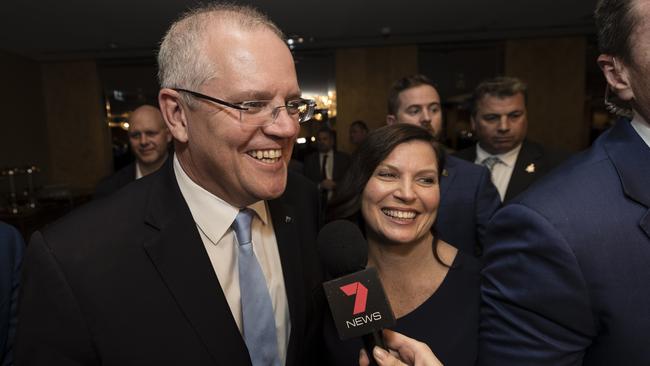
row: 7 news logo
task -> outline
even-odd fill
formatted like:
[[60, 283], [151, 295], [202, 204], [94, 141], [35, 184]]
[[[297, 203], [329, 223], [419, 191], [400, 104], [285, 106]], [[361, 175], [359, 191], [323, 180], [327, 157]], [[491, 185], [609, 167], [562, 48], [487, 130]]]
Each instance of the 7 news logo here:
[[[367, 303], [368, 294], [368, 290], [361, 282], [354, 282], [339, 287], [339, 289], [348, 296], [355, 296], [354, 307], [352, 313], [352, 315], [360, 314], [365, 312]], [[346, 321], [346, 326], [347, 328], [360, 326], [371, 322], [381, 320], [382, 317], [380, 312], [374, 312], [364, 316], [359, 316]]]

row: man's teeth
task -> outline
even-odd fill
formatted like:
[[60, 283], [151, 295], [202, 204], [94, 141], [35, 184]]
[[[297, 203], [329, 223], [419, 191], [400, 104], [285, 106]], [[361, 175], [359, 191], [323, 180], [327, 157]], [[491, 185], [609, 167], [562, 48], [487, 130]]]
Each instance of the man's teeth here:
[[415, 212], [411, 211], [403, 211], [395, 210], [383, 209], [382, 212], [388, 216], [397, 218], [402, 219], [411, 219], [415, 218], [416, 214]]
[[252, 157], [257, 159], [269, 162], [274, 162], [278, 160], [282, 155], [282, 151], [279, 149], [276, 149], [272, 150], [253, 150], [248, 152], [248, 154]]

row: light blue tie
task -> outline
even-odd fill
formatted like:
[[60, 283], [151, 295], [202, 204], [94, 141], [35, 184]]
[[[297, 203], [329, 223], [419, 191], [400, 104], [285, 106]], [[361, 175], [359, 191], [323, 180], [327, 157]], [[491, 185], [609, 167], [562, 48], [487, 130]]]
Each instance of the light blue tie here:
[[261, 267], [254, 254], [251, 233], [251, 222], [255, 213], [250, 209], [241, 209], [235, 219], [232, 226], [235, 232], [239, 245], [239, 257], [238, 262], [242, 312], [243, 334], [253, 366], [280, 366], [274, 313], [270, 296]]

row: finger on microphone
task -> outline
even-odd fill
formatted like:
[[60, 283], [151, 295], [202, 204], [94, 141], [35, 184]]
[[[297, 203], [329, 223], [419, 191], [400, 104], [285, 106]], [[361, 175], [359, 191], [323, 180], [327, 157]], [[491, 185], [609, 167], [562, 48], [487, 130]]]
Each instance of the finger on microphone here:
[[[375, 360], [379, 366], [408, 366], [392, 355], [380, 347], [376, 345], [373, 349], [373, 356]], [[362, 366], [368, 366], [370, 363], [368, 356], [364, 348], [360, 350], [359, 365]]]
[[365, 350], [366, 349], [360, 349], [359, 360], [359, 366], [367, 366], [369, 365], [369, 361], [368, 356]]
[[[396, 351], [401, 359], [409, 365], [420, 366], [442, 366], [442, 364], [433, 353], [429, 347], [424, 343], [390, 330], [384, 330], [383, 333], [385, 342], [388, 348]], [[391, 364], [381, 362], [376, 358], [379, 364], [383, 366]], [[396, 366], [402, 363], [395, 363]]]

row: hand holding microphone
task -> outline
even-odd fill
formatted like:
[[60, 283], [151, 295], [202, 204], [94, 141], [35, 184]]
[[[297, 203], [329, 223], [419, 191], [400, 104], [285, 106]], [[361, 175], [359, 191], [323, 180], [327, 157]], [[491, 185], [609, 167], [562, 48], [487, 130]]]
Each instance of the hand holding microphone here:
[[[399, 358], [383, 349], [376, 347], [373, 350], [373, 356], [379, 366], [442, 366], [442, 364], [435, 356], [429, 347], [424, 343], [395, 332], [388, 330], [383, 330], [383, 336], [386, 346], [391, 350], [397, 352]], [[371, 364], [365, 350], [362, 349], [359, 360], [359, 366], [367, 366]]]

